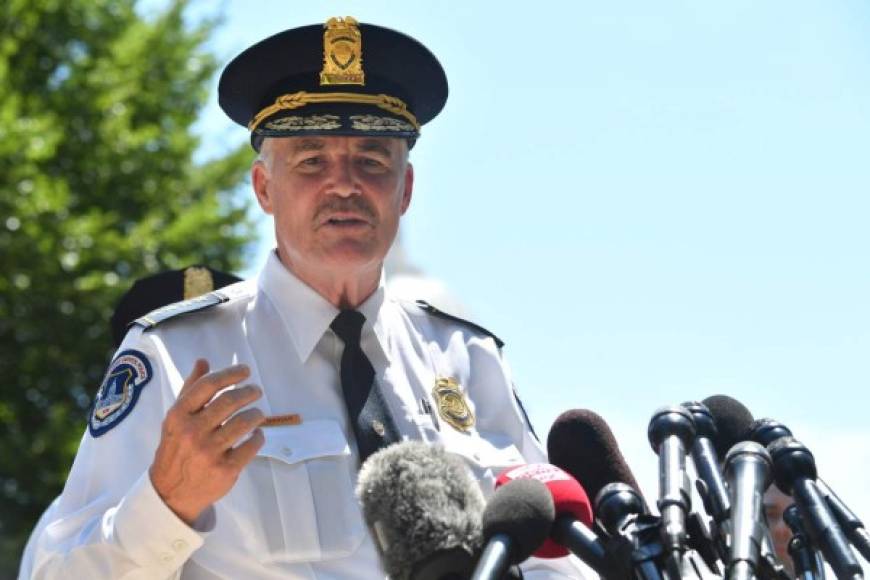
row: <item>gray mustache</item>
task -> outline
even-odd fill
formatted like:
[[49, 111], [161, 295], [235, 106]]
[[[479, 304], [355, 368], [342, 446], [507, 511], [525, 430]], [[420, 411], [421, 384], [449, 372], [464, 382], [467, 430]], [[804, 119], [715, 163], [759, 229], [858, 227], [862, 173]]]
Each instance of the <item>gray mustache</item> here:
[[319, 220], [326, 214], [340, 212], [347, 212], [356, 213], [365, 216], [375, 223], [376, 215], [374, 209], [368, 201], [361, 197], [356, 196], [348, 198], [334, 198], [327, 201], [317, 209], [315, 216], [315, 221]]

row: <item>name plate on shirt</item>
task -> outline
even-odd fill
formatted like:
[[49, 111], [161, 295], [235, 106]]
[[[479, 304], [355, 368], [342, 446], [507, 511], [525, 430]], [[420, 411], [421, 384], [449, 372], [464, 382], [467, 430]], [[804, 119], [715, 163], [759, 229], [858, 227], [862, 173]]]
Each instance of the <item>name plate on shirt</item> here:
[[267, 416], [261, 427], [295, 426], [301, 424], [302, 420], [301, 415], [297, 414], [286, 414], [284, 415]]

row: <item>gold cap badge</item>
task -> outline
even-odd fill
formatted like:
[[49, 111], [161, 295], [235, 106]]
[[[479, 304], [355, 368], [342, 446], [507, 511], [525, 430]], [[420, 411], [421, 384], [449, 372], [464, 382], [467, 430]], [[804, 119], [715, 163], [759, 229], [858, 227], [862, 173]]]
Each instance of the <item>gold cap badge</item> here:
[[184, 269], [184, 300], [188, 300], [205, 294], [214, 290], [214, 281], [211, 273], [207, 268], [192, 266]]
[[324, 39], [324, 62], [323, 69], [320, 74], [320, 85], [365, 85], [365, 77], [362, 67], [362, 57], [361, 34], [358, 27], [358, 22], [350, 16], [343, 18], [332, 18], [325, 24]]
[[475, 425], [475, 418], [457, 381], [452, 378], [438, 378], [432, 392], [438, 409], [439, 416], [456, 429], [467, 433]]

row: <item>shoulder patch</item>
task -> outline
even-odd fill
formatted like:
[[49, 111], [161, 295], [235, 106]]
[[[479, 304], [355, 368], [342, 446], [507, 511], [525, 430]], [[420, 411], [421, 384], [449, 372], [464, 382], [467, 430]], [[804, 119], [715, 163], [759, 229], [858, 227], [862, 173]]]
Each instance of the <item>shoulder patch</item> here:
[[444, 312], [435, 307], [423, 300], [418, 300], [414, 303], [422, 309], [433, 316], [460, 323], [472, 328], [477, 331], [493, 338], [496, 344], [499, 349], [504, 346], [504, 342], [494, 334], [481, 326], [466, 320]]
[[221, 291], [214, 291], [203, 295], [187, 300], [170, 304], [157, 309], [135, 320], [132, 324], [140, 326], [146, 330], [150, 329], [167, 320], [183, 315], [207, 309], [222, 303], [226, 302], [231, 298]]
[[122, 421], [129, 413], [136, 403], [143, 387], [150, 381], [153, 376], [152, 366], [146, 355], [136, 350], [124, 350], [111, 363], [96, 396], [88, 424], [91, 435], [96, 438], [104, 434]]

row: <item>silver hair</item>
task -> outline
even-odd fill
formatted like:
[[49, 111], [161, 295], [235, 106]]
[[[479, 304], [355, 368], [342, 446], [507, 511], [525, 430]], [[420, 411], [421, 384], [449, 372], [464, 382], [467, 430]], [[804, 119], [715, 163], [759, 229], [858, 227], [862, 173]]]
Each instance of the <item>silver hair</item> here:
[[262, 142], [259, 150], [255, 159], [255, 163], [258, 162], [263, 164], [269, 169], [271, 169], [271, 163], [273, 158], [273, 154], [271, 148], [271, 139], [265, 137]]

